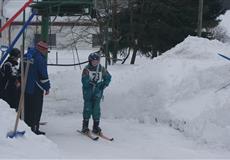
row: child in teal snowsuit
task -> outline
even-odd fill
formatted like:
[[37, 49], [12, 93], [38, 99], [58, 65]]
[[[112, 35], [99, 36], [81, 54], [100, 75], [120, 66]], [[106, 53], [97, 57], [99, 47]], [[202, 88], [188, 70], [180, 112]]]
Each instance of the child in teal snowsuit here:
[[100, 135], [101, 129], [99, 126], [101, 113], [100, 110], [100, 102], [103, 95], [103, 91], [109, 84], [111, 80], [111, 76], [109, 72], [100, 64], [100, 57], [99, 53], [95, 52], [96, 53], [91, 53], [88, 58], [89, 62], [89, 63], [84, 69], [82, 75], [82, 84], [84, 104], [83, 115], [83, 119], [82, 132], [86, 133], [89, 132], [88, 123], [89, 125], [89, 120], [92, 114], [93, 122], [93, 132]]

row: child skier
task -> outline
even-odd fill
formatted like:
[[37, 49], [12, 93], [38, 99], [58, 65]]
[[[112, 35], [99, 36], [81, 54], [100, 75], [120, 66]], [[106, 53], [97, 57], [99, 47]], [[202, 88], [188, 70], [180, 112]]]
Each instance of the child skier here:
[[82, 131], [83, 133], [87, 133], [89, 132], [88, 123], [89, 125], [89, 120], [92, 114], [93, 122], [93, 128], [92, 132], [96, 134], [100, 134], [101, 132], [101, 128], [99, 127], [101, 111], [100, 113], [100, 102], [103, 95], [103, 91], [109, 84], [111, 80], [111, 76], [109, 72], [100, 64], [100, 56], [98, 52], [94, 52], [96, 53], [91, 53], [88, 57], [89, 64], [83, 69], [82, 76], [81, 82], [82, 80], [83, 97], [84, 101], [83, 118]]

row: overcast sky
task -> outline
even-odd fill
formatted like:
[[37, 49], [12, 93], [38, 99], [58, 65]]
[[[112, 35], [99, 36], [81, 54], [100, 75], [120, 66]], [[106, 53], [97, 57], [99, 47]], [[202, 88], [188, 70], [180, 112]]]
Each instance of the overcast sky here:
[[[27, 1], [28, 0], [8, 0], [7, 2], [6, 0], [6, 4], [4, 10], [5, 16], [9, 18], [13, 16]], [[28, 10], [27, 8], [27, 12], [28, 12], [30, 11], [30, 7]], [[17, 18], [16, 20], [18, 20]]]

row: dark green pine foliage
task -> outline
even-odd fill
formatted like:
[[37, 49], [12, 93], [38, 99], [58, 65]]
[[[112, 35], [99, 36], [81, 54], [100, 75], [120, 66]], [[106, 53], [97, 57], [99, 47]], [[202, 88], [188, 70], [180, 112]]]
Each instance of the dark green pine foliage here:
[[[177, 44], [181, 42], [189, 35], [195, 36], [196, 34], [198, 14], [198, 0], [132, 0], [129, 8], [122, 10], [119, 14], [119, 22], [118, 29], [121, 37], [122, 37], [119, 43], [119, 49], [127, 47], [135, 48], [145, 55], [152, 58], [156, 56], [157, 52], [161, 53], [173, 47]], [[217, 17], [225, 12], [224, 11], [219, 0], [204, 0], [203, 26], [205, 29], [203, 33], [202, 32], [203, 37], [211, 37], [209, 32], [209, 28], [215, 27], [218, 23]]]

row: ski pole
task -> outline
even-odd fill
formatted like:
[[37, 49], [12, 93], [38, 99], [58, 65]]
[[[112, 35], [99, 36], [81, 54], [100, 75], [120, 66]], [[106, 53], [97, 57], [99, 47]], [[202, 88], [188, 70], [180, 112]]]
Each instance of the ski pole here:
[[230, 60], [230, 57], [228, 57], [222, 54], [219, 53], [217, 54], [223, 58], [228, 59], [226, 60]]
[[215, 93], [216, 93], [223, 89], [227, 88], [230, 84], [230, 82], [228, 83], [222, 87], [216, 90]]

